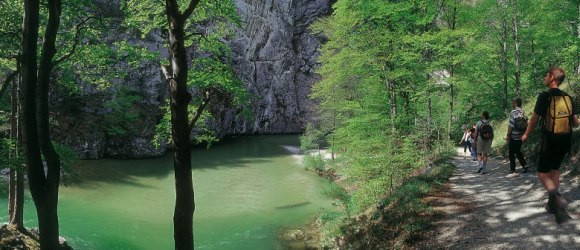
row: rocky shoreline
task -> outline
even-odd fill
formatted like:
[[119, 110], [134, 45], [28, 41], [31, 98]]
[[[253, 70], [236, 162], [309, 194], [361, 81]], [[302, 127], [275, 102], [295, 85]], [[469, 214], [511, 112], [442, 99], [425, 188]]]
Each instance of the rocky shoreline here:
[[[36, 228], [28, 229], [24, 232], [18, 231], [14, 226], [6, 224], [2, 224], [0, 227], [0, 249], [12, 249], [31, 250], [35, 250], [40, 249], [39, 237], [38, 232]], [[69, 246], [67, 242], [63, 237], [59, 237], [59, 241], [61, 246], [60, 250], [72, 250], [73, 248]]]

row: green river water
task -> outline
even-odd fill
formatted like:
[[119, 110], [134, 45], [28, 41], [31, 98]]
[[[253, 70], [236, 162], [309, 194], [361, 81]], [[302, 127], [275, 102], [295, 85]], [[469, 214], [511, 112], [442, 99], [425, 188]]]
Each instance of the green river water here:
[[[196, 207], [194, 225], [196, 249], [281, 249], [284, 245], [276, 239], [282, 229], [297, 228], [313, 219], [315, 215], [324, 209], [331, 207], [331, 200], [320, 193], [324, 181], [309, 171], [305, 171], [298, 158], [291, 153], [298, 148], [298, 136], [256, 136], [231, 139], [214, 146], [209, 150], [199, 148], [192, 151]], [[174, 180], [171, 157], [137, 160], [111, 160], [82, 161], [78, 170], [80, 180], [60, 189], [59, 208], [60, 232], [75, 249], [173, 249], [172, 216], [174, 201]], [[31, 200], [26, 200], [25, 218], [27, 226], [35, 226], [35, 214]], [[0, 213], [0, 222], [7, 222], [7, 212]], [[6, 208], [6, 196], [1, 196], [0, 207]]]

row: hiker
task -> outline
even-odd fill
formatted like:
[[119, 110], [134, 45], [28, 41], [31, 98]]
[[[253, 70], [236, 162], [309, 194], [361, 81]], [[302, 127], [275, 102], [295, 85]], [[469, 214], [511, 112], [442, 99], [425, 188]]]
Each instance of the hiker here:
[[475, 128], [473, 127], [469, 129], [470, 131], [470, 135], [468, 141], [469, 139], [470, 145], [470, 150], [472, 155], [472, 161], [477, 161], [477, 151], [475, 143]]
[[489, 118], [489, 113], [486, 111], [484, 111], [481, 116], [481, 120], [476, 123], [476, 133], [475, 139], [478, 161], [479, 168], [477, 172], [479, 174], [486, 174], [486, 168], [488, 157], [491, 152], [491, 146], [493, 138], [493, 129], [490, 123]]
[[471, 153], [472, 153], [470, 140], [468, 139], [471, 137], [471, 133], [470, 128], [467, 128], [467, 129], [464, 133], [461, 139], [460, 144], [463, 145], [464, 153], [464, 159], [466, 158], [465, 155], [468, 148], [471, 155]]
[[512, 104], [513, 109], [510, 114], [509, 121], [508, 130], [506, 140], [508, 144], [509, 152], [510, 169], [509, 174], [514, 174], [516, 169], [516, 155], [523, 169], [522, 173], [526, 173], [528, 171], [528, 167], [526, 167], [526, 161], [522, 152], [521, 153], [522, 141], [521, 139], [524, 132], [527, 130], [528, 120], [524, 112], [521, 108], [522, 104], [522, 99], [518, 97], [513, 99]]
[[570, 218], [566, 211], [567, 201], [559, 191], [560, 181], [560, 173], [559, 169], [564, 157], [571, 149], [572, 127], [577, 127], [580, 123], [576, 114], [576, 110], [573, 106], [571, 97], [559, 88], [565, 77], [565, 73], [561, 68], [555, 67], [547, 71], [544, 78], [544, 83], [548, 90], [539, 94], [535, 105], [534, 112], [529, 122], [527, 129], [522, 137], [522, 141], [525, 142], [541, 117], [541, 122], [542, 140], [538, 163], [538, 177], [541, 182], [548, 193], [548, 201], [545, 208], [550, 213], [555, 214], [557, 223], [561, 223], [566, 221]]

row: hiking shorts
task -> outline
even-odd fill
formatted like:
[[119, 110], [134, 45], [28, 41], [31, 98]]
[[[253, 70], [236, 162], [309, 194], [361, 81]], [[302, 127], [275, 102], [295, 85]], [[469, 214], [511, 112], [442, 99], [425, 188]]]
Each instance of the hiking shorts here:
[[547, 173], [553, 170], [557, 170], [559, 169], [564, 158], [570, 151], [571, 147], [571, 136], [543, 136], [542, 141], [541, 149], [538, 161], [538, 172], [543, 173]]
[[480, 137], [478, 137], [477, 144], [477, 153], [479, 154], [483, 154], [490, 155], [491, 153], [491, 151], [492, 139], [483, 139]]

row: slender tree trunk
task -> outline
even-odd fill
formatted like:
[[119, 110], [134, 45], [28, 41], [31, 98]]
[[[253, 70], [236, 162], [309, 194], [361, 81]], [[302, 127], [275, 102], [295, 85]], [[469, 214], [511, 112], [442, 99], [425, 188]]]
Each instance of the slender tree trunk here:
[[335, 141], [334, 132], [336, 129], [336, 112], [337, 111], [333, 110], [333, 124], [332, 131], [331, 146], [330, 150], [331, 154], [331, 160], [334, 161], [335, 159], [335, 151], [334, 153]]
[[508, 107], [508, 47], [507, 43], [508, 38], [507, 23], [505, 15], [502, 18], [502, 35], [501, 39], [502, 55], [501, 68], [503, 80], [503, 106], [504, 110], [507, 114], [508, 110], [509, 112]]
[[[577, 27], [576, 28], [577, 34], [577, 38], [580, 39], [580, 1], [575, 1], [577, 2], [577, 6], [578, 14], [576, 22]], [[579, 75], [580, 75], [580, 50], [576, 49], [577, 53], [576, 60], [577, 58], [576, 65], [576, 74]]]
[[[39, 21], [39, 0], [25, 0], [25, 10], [23, 28], [22, 57], [22, 112], [23, 116], [22, 137], [25, 160], [27, 164], [30, 191], [37, 211], [41, 249], [56, 249], [60, 248], [57, 211], [58, 189], [60, 172], [58, 155], [53, 151], [48, 130], [48, 85], [52, 68], [52, 61], [55, 51], [55, 45], [60, 16], [60, 0], [48, 0], [47, 4], [49, 14], [39, 67], [37, 63], [37, 48]], [[41, 149], [47, 162], [48, 173], [45, 173], [44, 166], [41, 157]]]
[[427, 122], [427, 133], [430, 141], [430, 137], [433, 130], [433, 123], [432, 104], [432, 100], [431, 96], [430, 91], [427, 91], [427, 109], [428, 113]]
[[390, 109], [391, 127], [394, 131], [395, 127], [395, 121], [397, 114], [396, 92], [395, 85], [394, 81], [388, 78], [387, 74], [387, 70], [392, 70], [391, 68], [386, 65], [387, 64], [386, 62], [383, 66], [383, 73], [384, 77], [385, 87], [388, 97]]
[[514, 12], [512, 16], [513, 34], [515, 54], [515, 70], [514, 74], [515, 80], [515, 95], [520, 98], [521, 94], [521, 57], [520, 52], [519, 31], [518, 8], [518, 4], [517, 0], [514, 0]]
[[[175, 248], [180, 250], [184, 249], [189, 250], [193, 249], [194, 245], [193, 228], [193, 216], [195, 208], [191, 163], [191, 148], [190, 139], [191, 129], [188, 122], [188, 106], [191, 100], [191, 96], [187, 89], [188, 66], [187, 57], [184, 41], [185, 37], [184, 25], [190, 14], [180, 12], [178, 4], [176, 0], [166, 0], [166, 14], [168, 19], [169, 41], [169, 59], [171, 66], [171, 71], [168, 78], [170, 101], [173, 145], [176, 196], [176, 200], [173, 219], [174, 225], [174, 232]], [[192, 0], [188, 8], [192, 13], [198, 1]]]
[[[454, 118], [454, 95], [455, 97], [454, 79], [455, 65], [452, 60], [449, 66], [450, 80], [450, 111], [449, 116], [447, 133], [448, 135], [448, 139], [451, 139], [452, 131], [452, 125]], [[460, 4], [456, 2], [454, 3], [453, 12], [453, 16], [452, 16], [450, 28], [454, 31], [456, 30], [457, 20], [457, 5]], [[452, 46], [453, 50], [451, 51], [455, 51], [455, 45]]]
[[[9, 223], [15, 226], [17, 230], [24, 231], [23, 217], [24, 195], [24, 181], [23, 170], [18, 166], [11, 166], [9, 176]], [[21, 135], [20, 134], [20, 101], [18, 96], [19, 92], [19, 76], [12, 81], [11, 106], [11, 124], [10, 135], [12, 140], [17, 145], [15, 149], [10, 152], [10, 157], [18, 158], [20, 154], [19, 149]], [[18, 58], [17, 63], [17, 72], [20, 73], [20, 62]]]
[[47, 173], [42, 169], [43, 178], [45, 178], [44, 186], [42, 192], [38, 195], [42, 195], [41, 203], [42, 209], [37, 208], [37, 212], [39, 219], [39, 229], [41, 241], [50, 249], [54, 249], [59, 247], [59, 227], [57, 210], [58, 204], [58, 195], [60, 179], [60, 158], [53, 147], [50, 134], [49, 121], [49, 110], [48, 97], [49, 87], [53, 65], [53, 60], [56, 50], [55, 46], [58, 29], [60, 24], [61, 6], [61, 0], [48, 0], [48, 6], [49, 18], [46, 26], [44, 39], [38, 72], [38, 80], [36, 100], [37, 110], [37, 117], [39, 140], [41, 151], [46, 161]]
[[535, 83], [540, 81], [541, 80], [536, 78], [538, 78], [538, 71], [536, 53], [535, 45], [535, 41], [532, 37], [530, 40], [530, 46], [532, 62], [532, 75], [530, 80]]
[[389, 93], [390, 99], [389, 97], [391, 109], [391, 116], [393, 120], [395, 120], [397, 116], [398, 111], [397, 110], [397, 102], [396, 85], [394, 81], [390, 80], [388, 80], [389, 88]]
[[[39, 224], [39, 228], [44, 228], [46, 223], [43, 213], [44, 196], [43, 195], [46, 184], [38, 139], [36, 112], [37, 65], [37, 58], [39, 19], [39, 0], [24, 0], [24, 7], [23, 32], [21, 70], [22, 82], [21, 90], [22, 98], [22, 142], [25, 161], [28, 168], [29, 186], [34, 200], [38, 215]], [[51, 248], [53, 244], [46, 241], [49, 240], [41, 235], [41, 248], [46, 249], [57, 249]]]

